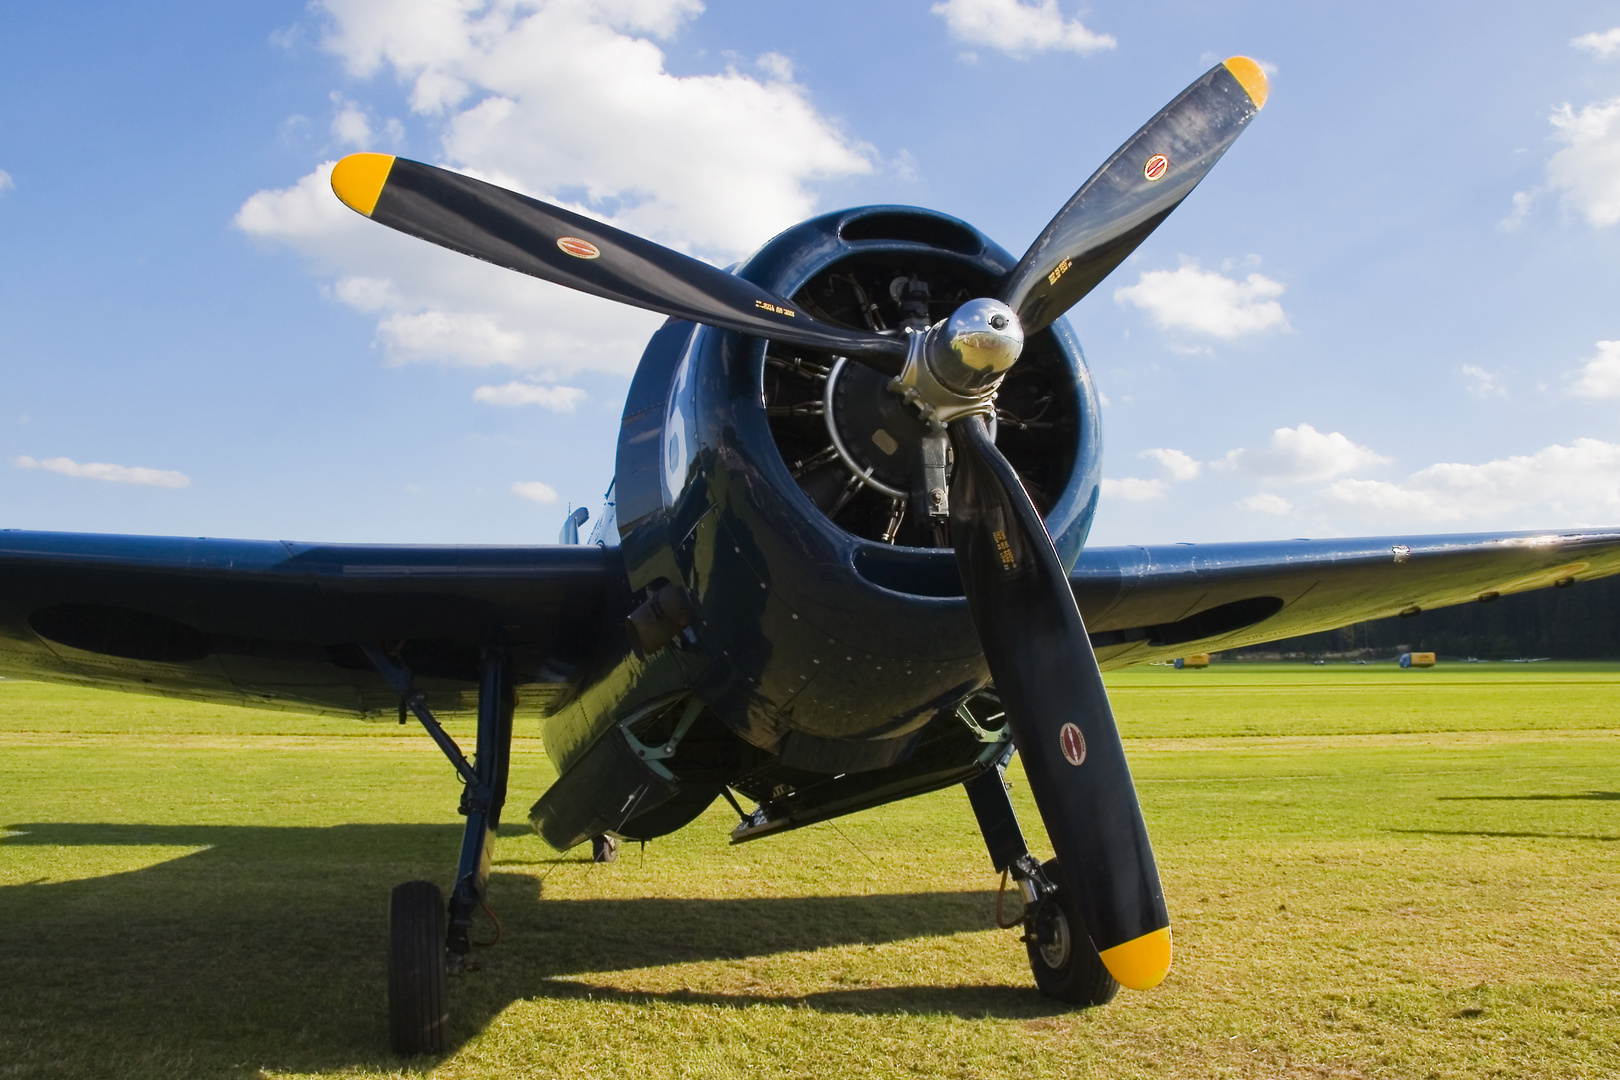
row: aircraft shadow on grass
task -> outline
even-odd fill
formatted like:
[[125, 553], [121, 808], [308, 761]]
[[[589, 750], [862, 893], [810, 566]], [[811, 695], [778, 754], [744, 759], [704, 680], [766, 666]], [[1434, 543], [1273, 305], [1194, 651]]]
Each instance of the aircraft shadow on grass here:
[[[105, 1036], [109, 1054], [127, 1054], [132, 1039], [147, 1039], [158, 1060], [170, 1049], [194, 1062], [217, 1046], [220, 1059], [297, 1071], [339, 1068], [387, 1058], [384, 963], [388, 892], [400, 879], [432, 875], [459, 838], [459, 826], [357, 825], [310, 827], [16, 823], [4, 827], [0, 853], [18, 848], [153, 845], [201, 849], [144, 868], [67, 881], [40, 880], [0, 887], [0, 924], [11, 928], [0, 961], [0, 1012], [13, 1025], [47, 1034], [67, 1017], [76, 1052], [93, 1055], [95, 1039]], [[612, 873], [583, 859], [528, 858], [515, 828], [499, 852], [489, 900], [505, 927], [500, 947], [474, 952], [481, 968], [452, 983], [452, 1049], [471, 1038], [514, 1000], [554, 998], [736, 1005], [778, 1004], [859, 1013], [951, 1013], [966, 1017], [1040, 1017], [1064, 1011], [1029, 986], [887, 986], [795, 995], [628, 992], [590, 982], [595, 973], [949, 935], [992, 927], [993, 892], [750, 898], [539, 899], [533, 867], [572, 862], [586, 873]]]
[[1611, 842], [1620, 841], [1620, 835], [1584, 834], [1558, 833], [1539, 831], [1510, 830], [1416, 829], [1392, 829], [1385, 830], [1393, 833], [1432, 836], [1448, 836], [1494, 838], [1534, 838], [1585, 841]]
[[1620, 801], [1620, 792], [1608, 791], [1590, 791], [1581, 793], [1508, 795], [1444, 796], [1438, 796], [1438, 801], [1554, 801], [1571, 800]]
[[[1620, 835], [1576, 834], [1518, 830], [1485, 830], [1391, 829], [1392, 832], [1438, 836], [1465, 836], [1491, 838], [1537, 838], [1608, 842], [1620, 841]], [[1513, 802], [1536, 801], [1620, 801], [1620, 792], [1597, 790], [1575, 793], [1546, 793], [1503, 795], [1437, 796], [1437, 801], [1504, 801]]]

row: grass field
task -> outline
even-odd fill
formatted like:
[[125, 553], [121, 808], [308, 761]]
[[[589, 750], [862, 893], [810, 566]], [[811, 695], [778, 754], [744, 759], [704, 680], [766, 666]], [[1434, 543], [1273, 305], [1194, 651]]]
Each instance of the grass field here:
[[[509, 825], [491, 888], [505, 939], [452, 986], [453, 1052], [442, 1060], [401, 1061], [387, 1055], [383, 981], [388, 889], [410, 877], [449, 878], [459, 837], [454, 776], [419, 729], [336, 722], [0, 680], [0, 1077], [444, 1076], [813, 1077], [1171, 1076], [1614, 1077], [1620, 1065], [1620, 665], [1491, 665], [1433, 669], [1225, 666], [1199, 672], [1141, 668], [1109, 677], [1176, 923], [1176, 966], [1165, 986], [1089, 1013], [1069, 1014], [1037, 995], [1014, 933], [991, 928], [995, 882], [962, 793], [950, 791], [734, 849], [723, 842], [733, 815], [721, 809], [608, 867], [556, 856], [536, 838]], [[509, 815], [518, 821], [552, 775], [532, 729], [517, 740]], [[1036, 821], [1016, 769], [1014, 795], [1033, 834]]]

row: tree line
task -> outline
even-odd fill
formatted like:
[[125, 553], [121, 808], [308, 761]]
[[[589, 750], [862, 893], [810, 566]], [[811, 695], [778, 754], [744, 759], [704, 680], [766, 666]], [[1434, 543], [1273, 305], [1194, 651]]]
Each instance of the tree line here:
[[1620, 575], [1558, 588], [1550, 588], [1428, 611], [1409, 618], [1394, 617], [1229, 651], [1224, 655], [1233, 658], [1261, 653], [1304, 654], [1311, 657], [1344, 653], [1388, 654], [1400, 651], [1431, 651], [1446, 657], [1498, 660], [1538, 657], [1557, 659], [1620, 659]]

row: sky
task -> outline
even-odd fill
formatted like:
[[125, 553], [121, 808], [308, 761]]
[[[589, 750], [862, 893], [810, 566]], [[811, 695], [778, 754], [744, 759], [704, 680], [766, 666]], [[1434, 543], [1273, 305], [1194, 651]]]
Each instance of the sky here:
[[1016, 255], [1119, 143], [1222, 57], [1251, 55], [1272, 75], [1267, 106], [1198, 190], [1070, 315], [1102, 393], [1106, 477], [1094, 545], [1620, 525], [1620, 5], [1609, 3], [1288, 3], [1031, 0], [335, 0], [154, 3], [9, 4], [0, 9], [0, 527], [304, 540], [475, 543], [551, 543], [570, 506], [600, 507], [628, 379], [658, 318], [484, 265], [377, 227], [337, 203], [326, 182], [333, 160], [363, 149], [446, 165], [581, 210], [724, 267], [808, 215], [872, 202], [923, 205], [968, 219]]

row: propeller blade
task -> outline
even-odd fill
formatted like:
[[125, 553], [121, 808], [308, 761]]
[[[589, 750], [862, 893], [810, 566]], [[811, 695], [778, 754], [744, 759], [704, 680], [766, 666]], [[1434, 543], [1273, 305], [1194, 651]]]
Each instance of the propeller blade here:
[[1164, 979], [1171, 962], [1171, 930], [1158, 873], [1119, 735], [1093, 651], [1066, 576], [1041, 519], [1013, 469], [992, 442], [983, 418], [975, 414], [949, 424], [956, 460], [949, 521], [969, 607], [1041, 816], [1093, 943], [1111, 974], [1123, 986], [1146, 990]]
[[1155, 229], [1211, 169], [1264, 104], [1268, 91], [1267, 79], [1257, 63], [1245, 57], [1231, 57], [1192, 84], [1127, 141], [1076, 193], [1041, 233], [1007, 279], [998, 297], [1017, 312], [1027, 335], [1049, 325], [1093, 289]]
[[678, 318], [851, 356], [891, 375], [898, 374], [907, 351], [904, 340], [837, 326], [812, 318], [790, 301], [713, 266], [586, 217], [461, 174], [390, 155], [360, 153], [339, 160], [332, 174], [332, 189], [346, 205], [379, 223], [450, 249], [577, 290]]

